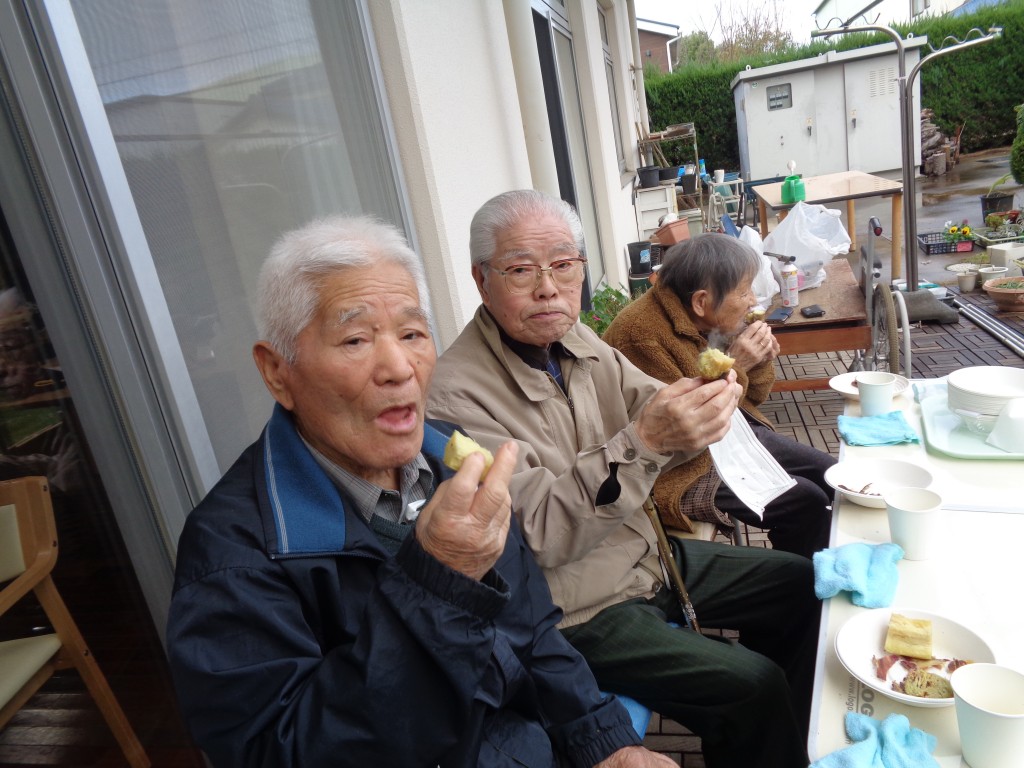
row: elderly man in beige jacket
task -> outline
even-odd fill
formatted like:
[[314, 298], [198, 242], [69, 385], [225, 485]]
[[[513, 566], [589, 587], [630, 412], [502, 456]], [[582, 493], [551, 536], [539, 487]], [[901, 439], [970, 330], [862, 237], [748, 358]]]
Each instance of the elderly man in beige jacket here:
[[686, 378], [667, 385], [641, 372], [578, 320], [585, 271], [580, 220], [570, 205], [542, 193], [523, 189], [488, 200], [472, 220], [470, 243], [473, 275], [484, 305], [440, 359], [428, 394], [428, 416], [458, 423], [485, 447], [494, 448], [511, 439], [519, 443], [517, 470], [509, 485], [514, 511], [564, 614], [560, 629], [588, 661], [602, 687], [630, 696], [699, 734], [708, 768], [806, 768], [805, 742], [818, 615], [811, 562], [793, 554], [696, 541], [675, 542], [675, 556], [702, 627], [738, 629], [741, 643], [722, 642], [678, 626], [686, 621], [661, 572], [654, 529], [641, 508], [660, 472], [688, 460], [725, 434], [740, 394], [734, 376], [712, 383]]

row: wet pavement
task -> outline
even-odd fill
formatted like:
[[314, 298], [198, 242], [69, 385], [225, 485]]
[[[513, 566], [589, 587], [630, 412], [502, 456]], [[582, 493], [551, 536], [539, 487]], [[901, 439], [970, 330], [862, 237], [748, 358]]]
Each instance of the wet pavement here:
[[[943, 231], [947, 220], [960, 225], [965, 221], [974, 229], [983, 227], [980, 196], [987, 193], [992, 184], [1009, 171], [1010, 147], [961, 156], [959, 163], [941, 177], [917, 176], [915, 183], [915, 205], [918, 234]], [[945, 267], [962, 262], [968, 257], [973, 261], [987, 260], [984, 249], [977, 245], [970, 254], [926, 254], [916, 246], [910, 253], [904, 248], [901, 278], [906, 279], [908, 258], [916, 258], [919, 279], [947, 286], [956, 285], [956, 274]], [[884, 229], [883, 234], [875, 243], [875, 250], [885, 266], [884, 273], [887, 278], [891, 275], [891, 244], [892, 230], [889, 199], [868, 198], [856, 202], [857, 234], [858, 245], [863, 245], [866, 237], [868, 218], [873, 215], [878, 217]], [[1024, 189], [1016, 184], [1011, 177], [1000, 189], [1016, 192], [1015, 208], [1024, 204]], [[877, 173], [882, 177], [902, 182], [902, 170]], [[777, 222], [769, 215], [769, 229], [773, 228]], [[844, 211], [845, 224], [845, 206], [836, 206]]]

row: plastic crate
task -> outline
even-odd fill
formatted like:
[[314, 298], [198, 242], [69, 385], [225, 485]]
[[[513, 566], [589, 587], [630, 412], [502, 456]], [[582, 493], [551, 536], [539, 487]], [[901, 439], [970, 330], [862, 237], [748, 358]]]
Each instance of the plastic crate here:
[[968, 252], [973, 251], [975, 244], [973, 240], [964, 240], [953, 242], [948, 242], [945, 238], [944, 233], [935, 232], [937, 233], [918, 234], [918, 238], [919, 247], [928, 255], [951, 253]]
[[1012, 236], [997, 236], [993, 234], [993, 230], [984, 230], [983, 232], [976, 231], [971, 235], [979, 245], [983, 247], [987, 247], [992, 245], [1013, 242], [1024, 242], [1024, 235]]

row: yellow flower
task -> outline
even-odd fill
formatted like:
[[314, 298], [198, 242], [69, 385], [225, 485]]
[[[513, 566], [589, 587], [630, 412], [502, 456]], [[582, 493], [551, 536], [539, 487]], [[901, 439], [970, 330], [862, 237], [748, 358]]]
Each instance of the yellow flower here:
[[956, 225], [952, 226], [948, 229], [948, 233], [951, 235], [955, 235], [959, 233], [959, 229]]
[[961, 228], [961, 234], [965, 236], [966, 237], [970, 236], [971, 232], [971, 228], [969, 226], [965, 225]]

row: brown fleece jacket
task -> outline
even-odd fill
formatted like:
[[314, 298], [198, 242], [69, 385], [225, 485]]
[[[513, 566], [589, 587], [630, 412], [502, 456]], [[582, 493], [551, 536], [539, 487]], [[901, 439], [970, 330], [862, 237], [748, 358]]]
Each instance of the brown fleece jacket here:
[[[707, 348], [707, 341], [699, 332], [676, 294], [664, 286], [658, 284], [621, 310], [603, 335], [603, 340], [617, 348], [642, 371], [669, 384], [682, 377], [699, 377], [697, 359], [700, 353]], [[705, 450], [695, 458], [662, 474], [653, 486], [654, 500], [662, 510], [679, 509], [682, 496], [696, 481], [714, 466], [709, 450]], [[737, 380], [743, 388], [740, 406], [745, 413], [771, 429], [771, 423], [757, 408], [767, 398], [775, 380], [774, 365], [769, 360], [748, 371], [736, 369]]]

